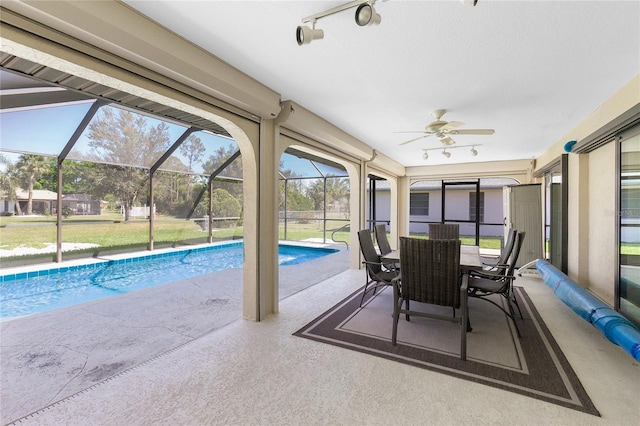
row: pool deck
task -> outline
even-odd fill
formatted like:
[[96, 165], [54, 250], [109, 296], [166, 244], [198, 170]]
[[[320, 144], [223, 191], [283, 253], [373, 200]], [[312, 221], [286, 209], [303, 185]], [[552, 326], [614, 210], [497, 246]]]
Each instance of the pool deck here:
[[[59, 400], [84, 390], [115, 375], [177, 349], [242, 317], [242, 269], [230, 269], [197, 277], [49, 312], [42, 313], [0, 322], [0, 367], [1, 371], [0, 422], [5, 424], [15, 421]], [[303, 264], [280, 267], [279, 290], [281, 300], [343, 271], [349, 268], [349, 251], [343, 246], [330, 245], [340, 251]], [[309, 246], [329, 246], [310, 243]]]

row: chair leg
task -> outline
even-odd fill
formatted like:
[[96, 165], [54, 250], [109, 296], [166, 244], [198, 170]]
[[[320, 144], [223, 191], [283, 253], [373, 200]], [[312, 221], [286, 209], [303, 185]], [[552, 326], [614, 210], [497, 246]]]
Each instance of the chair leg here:
[[460, 319], [461, 341], [461, 360], [466, 361], [466, 357], [467, 335], [466, 337], [467, 331], [467, 327], [469, 327], [468, 316], [468, 312], [466, 307], [461, 309], [462, 310], [461, 314], [462, 316]]
[[394, 284], [394, 288], [393, 295], [394, 293], [393, 301], [394, 305], [393, 308], [393, 312], [392, 317], [393, 315], [392, 338], [392, 345], [396, 346], [397, 342], [397, 331], [399, 319], [400, 311], [402, 305], [402, 301], [399, 297], [398, 290]]
[[511, 298], [513, 302], [517, 308], [519, 312], [521, 319], [523, 319], [523, 317], [522, 312], [520, 308], [514, 292], [512, 287], [511, 292]]
[[[406, 302], [406, 310], [408, 311], [410, 310], [409, 303], [409, 299], [407, 299]], [[406, 315], [406, 321], [410, 321], [410, 317], [408, 313]]]
[[399, 312], [394, 312], [393, 317], [392, 339], [392, 345], [396, 345], [397, 343], [397, 332], [399, 316]]
[[508, 315], [512, 321], [516, 329], [517, 334], [518, 338], [521, 338], [521, 334], [519, 330], [519, 328], [516, 321], [515, 313], [512, 306], [509, 295], [506, 298], [507, 306], [508, 304], [509, 313]]
[[369, 284], [370, 284], [374, 281], [367, 281], [365, 284], [361, 300], [359, 306], [362, 307], [366, 294], [368, 290]]

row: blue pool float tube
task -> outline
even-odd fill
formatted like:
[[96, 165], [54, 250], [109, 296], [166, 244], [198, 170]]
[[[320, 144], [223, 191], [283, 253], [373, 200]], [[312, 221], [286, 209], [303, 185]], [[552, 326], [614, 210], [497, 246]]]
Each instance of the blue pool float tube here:
[[536, 266], [546, 284], [553, 289], [555, 295], [568, 306], [578, 315], [598, 329], [609, 341], [620, 346], [636, 360], [640, 362], [640, 330], [632, 323], [588, 291], [574, 282], [566, 275], [546, 260], [537, 259]]

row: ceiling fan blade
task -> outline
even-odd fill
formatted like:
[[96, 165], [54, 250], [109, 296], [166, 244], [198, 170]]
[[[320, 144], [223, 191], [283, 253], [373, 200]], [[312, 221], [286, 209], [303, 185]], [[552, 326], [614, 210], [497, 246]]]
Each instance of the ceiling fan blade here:
[[400, 143], [400, 145], [404, 145], [421, 139], [431, 136], [431, 134], [425, 134], [421, 136], [407, 141], [405, 142]]
[[451, 134], [462, 135], [492, 135], [495, 133], [495, 129], [463, 129], [459, 130], [453, 130], [449, 133]]
[[455, 144], [455, 142], [452, 138], [447, 135], [442, 135], [444, 136], [439, 137], [439, 139], [443, 145], [448, 146]]
[[396, 134], [411, 133], [418, 133], [431, 134], [430, 132], [426, 132], [423, 130], [419, 130], [421, 131], [397, 131], [392, 133]]
[[446, 124], [446, 125], [443, 126], [438, 130], [446, 133], [451, 131], [451, 130], [455, 129], [464, 125], [464, 123], [462, 122], [455, 121], [451, 121]]

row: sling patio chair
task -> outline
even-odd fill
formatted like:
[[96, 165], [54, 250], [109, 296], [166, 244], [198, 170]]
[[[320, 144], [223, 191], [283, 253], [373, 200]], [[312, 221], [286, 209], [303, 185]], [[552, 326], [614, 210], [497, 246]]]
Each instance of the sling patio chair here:
[[380, 256], [376, 251], [373, 242], [370, 231], [367, 229], [358, 231], [358, 235], [361, 251], [364, 259], [363, 264], [366, 270], [366, 275], [365, 284], [360, 304], [361, 307], [367, 292], [373, 289], [374, 295], [378, 287], [392, 285], [391, 281], [398, 275], [393, 262], [382, 262]]
[[[460, 324], [460, 358], [466, 361], [466, 338], [468, 318], [467, 298], [468, 294], [468, 277], [467, 273], [461, 274], [460, 261], [460, 240], [432, 240], [404, 237], [400, 237], [400, 260], [401, 274], [393, 280], [394, 300], [392, 344], [397, 345], [398, 324], [400, 314], [406, 314], [406, 320], [410, 321], [410, 316], [417, 316], [450, 321]], [[451, 317], [443, 315], [410, 309], [409, 301], [451, 307], [460, 310], [460, 315]]]
[[508, 232], [507, 242], [502, 250], [500, 255], [495, 262], [491, 263], [483, 263], [483, 270], [491, 271], [500, 273], [504, 271], [508, 266], [508, 262], [514, 247], [515, 239], [516, 241], [517, 229], [510, 228]]
[[392, 251], [390, 244], [387, 238], [386, 229], [386, 225], [382, 224], [377, 224], [374, 228], [375, 236], [378, 246], [381, 255], [384, 256]]
[[434, 240], [447, 240], [452, 239], [459, 240], [459, 224], [439, 224], [433, 223], [429, 225], [429, 239]]
[[[520, 314], [521, 319], [523, 319], [522, 313], [513, 293], [513, 282], [516, 278], [514, 274], [515, 267], [526, 232], [519, 232], [516, 237], [513, 250], [510, 257], [507, 268], [500, 272], [477, 270], [469, 270], [469, 297], [474, 297], [482, 299], [496, 306], [503, 311], [508, 318], [512, 320], [519, 338], [521, 336], [515, 317], [513, 306], [515, 304]], [[507, 310], [502, 306], [490, 298], [494, 295], [498, 295], [504, 298], [507, 306]]]
[[[374, 228], [375, 237], [377, 241], [379, 250], [381, 256], [384, 256], [392, 252], [392, 251], [386, 232], [386, 226], [383, 224], [377, 224]], [[399, 263], [395, 263], [395, 271], [399, 273], [400, 267]]]

